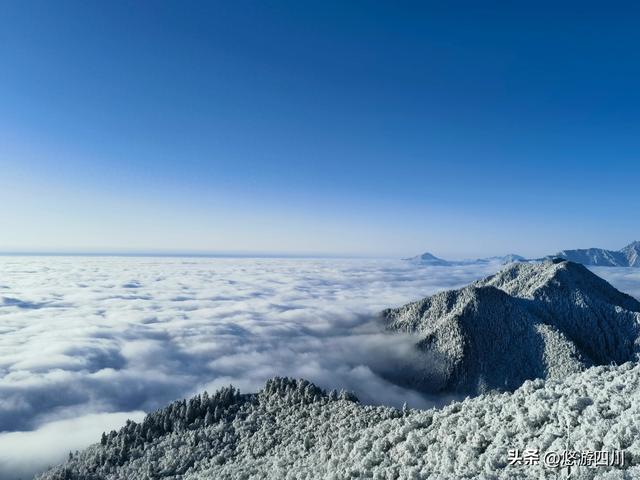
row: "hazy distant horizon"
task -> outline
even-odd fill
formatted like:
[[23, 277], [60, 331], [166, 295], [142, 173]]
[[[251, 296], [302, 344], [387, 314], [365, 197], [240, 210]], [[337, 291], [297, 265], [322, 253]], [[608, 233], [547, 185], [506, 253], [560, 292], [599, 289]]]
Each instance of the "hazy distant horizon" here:
[[562, 250], [577, 249], [600, 248], [611, 250], [619, 250], [635, 240], [632, 239], [620, 246], [591, 245], [587, 246], [579, 245], [559, 247], [552, 251], [545, 251], [539, 250], [534, 253], [528, 253], [514, 248], [503, 251], [490, 250], [471, 252], [452, 252], [446, 253], [433, 249], [425, 248], [411, 252], [387, 253], [332, 252], [314, 251], [234, 251], [159, 249], [150, 248], [133, 250], [116, 248], [93, 249], [73, 248], [51, 249], [0, 249], [0, 256], [81, 256], [98, 257], [102, 256], [111, 257], [170, 257], [235, 258], [316, 258], [339, 259], [401, 259], [420, 255], [427, 252], [444, 259], [453, 260], [483, 258], [516, 254], [532, 259], [554, 254]]

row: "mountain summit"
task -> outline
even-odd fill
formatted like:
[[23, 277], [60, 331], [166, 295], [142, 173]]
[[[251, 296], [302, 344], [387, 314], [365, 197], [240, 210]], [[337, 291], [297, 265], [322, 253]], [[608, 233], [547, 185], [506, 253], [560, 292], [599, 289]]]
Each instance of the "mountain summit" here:
[[404, 259], [405, 260], [414, 263], [422, 265], [441, 266], [450, 266], [451, 262], [438, 257], [428, 252], [426, 252], [420, 255]]
[[516, 263], [491, 276], [458, 290], [445, 291], [399, 308], [385, 310], [381, 313], [388, 330], [415, 334], [417, 347], [423, 352], [429, 365], [421, 374], [397, 379], [419, 389], [430, 391], [457, 391], [475, 393], [490, 390], [513, 390], [529, 378], [560, 378], [590, 366], [636, 360], [640, 351], [640, 302], [618, 290], [580, 264], [560, 260], [536, 264]]

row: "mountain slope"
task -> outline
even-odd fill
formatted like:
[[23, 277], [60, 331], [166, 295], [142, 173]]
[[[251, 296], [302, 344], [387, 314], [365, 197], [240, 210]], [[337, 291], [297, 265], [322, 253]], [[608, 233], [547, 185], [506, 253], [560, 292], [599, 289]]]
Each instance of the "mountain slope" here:
[[628, 262], [624, 254], [619, 251], [614, 251], [596, 248], [586, 249], [564, 250], [554, 255], [554, 257], [562, 258], [573, 262], [591, 266], [628, 266]]
[[[571, 477], [589, 480], [596, 478], [621, 479], [640, 476], [640, 431], [637, 420], [640, 416], [640, 366], [628, 364], [617, 367], [596, 367], [558, 381], [528, 381], [512, 394], [484, 395], [453, 404], [441, 410], [399, 410], [387, 407], [363, 406], [352, 398], [324, 392], [308, 382], [273, 378], [258, 394], [229, 396], [227, 388], [217, 398], [229, 398], [228, 403], [215, 418], [201, 410], [189, 420], [184, 406], [201, 403], [201, 395], [187, 402], [181, 401], [148, 416], [142, 424], [130, 423], [119, 432], [112, 432], [105, 440], [72, 457], [65, 464], [40, 475], [39, 480], [116, 480], [169, 479], [173, 480], [403, 478], [440, 479], [444, 478], [553, 479], [566, 476], [568, 470], [545, 467], [542, 461], [532, 465], [508, 465], [508, 449], [539, 448], [541, 460], [546, 452], [570, 450], [625, 451], [625, 466], [577, 467], [572, 468]], [[181, 424], [180, 428], [165, 432], [150, 428], [160, 420]]]
[[628, 262], [628, 266], [635, 267], [640, 267], [640, 241], [635, 241], [630, 244], [621, 250], [621, 251], [625, 256]]
[[398, 381], [426, 391], [452, 390], [475, 393], [493, 389], [513, 390], [529, 378], [559, 378], [593, 365], [624, 362], [635, 359], [640, 351], [640, 302], [616, 289], [581, 265], [566, 261], [537, 264], [516, 263], [489, 277], [459, 290], [446, 291], [402, 307], [383, 311], [382, 316], [388, 330], [415, 334], [417, 347], [425, 353], [425, 362], [436, 367], [434, 372], [421, 378], [398, 377]]
[[558, 263], [530, 264], [516, 264], [484, 280], [478, 281], [477, 285], [494, 286], [514, 297], [527, 300], [527, 308], [545, 323], [556, 328], [573, 341], [580, 350], [595, 364], [603, 364], [612, 362], [621, 363], [633, 359], [638, 349], [638, 326], [640, 322], [640, 303], [634, 298], [619, 291], [582, 265], [567, 261]]

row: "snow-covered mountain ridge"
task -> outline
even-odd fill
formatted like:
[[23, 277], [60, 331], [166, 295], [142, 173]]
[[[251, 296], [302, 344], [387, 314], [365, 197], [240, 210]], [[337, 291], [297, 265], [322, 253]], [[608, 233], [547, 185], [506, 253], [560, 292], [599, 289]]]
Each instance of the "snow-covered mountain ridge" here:
[[566, 250], [561, 251], [549, 258], [557, 257], [590, 266], [604, 266], [627, 267], [640, 267], [640, 241], [634, 241], [625, 247], [617, 251], [597, 248]]
[[140, 424], [131, 422], [118, 432], [105, 435], [102, 442], [72, 456], [66, 463], [39, 476], [39, 480], [181, 479], [185, 480], [224, 479], [281, 479], [410, 478], [431, 479], [456, 478], [519, 479], [557, 478], [567, 474], [539, 463], [531, 465], [509, 465], [508, 449], [534, 448], [541, 452], [571, 450], [625, 450], [625, 470], [615, 467], [574, 467], [571, 478], [589, 479], [600, 478], [610, 479], [637, 478], [640, 474], [640, 428], [636, 419], [640, 417], [640, 366], [628, 363], [618, 367], [595, 367], [560, 380], [529, 380], [513, 393], [483, 395], [437, 410], [405, 410], [361, 405], [353, 397], [325, 392], [309, 382], [274, 378], [257, 394], [241, 395], [233, 389], [224, 389], [206, 398], [216, 398], [217, 415], [204, 407], [203, 395], [175, 403], [150, 415]]
[[591, 366], [636, 360], [640, 351], [640, 302], [616, 289], [582, 265], [566, 261], [549, 261], [541, 263], [515, 263], [491, 276], [458, 290], [445, 291], [401, 307], [382, 311], [382, 317], [388, 329], [415, 335], [417, 347], [424, 353], [425, 369], [420, 374], [397, 379], [421, 390], [432, 391], [459, 391], [476, 393], [494, 389], [513, 390], [529, 378], [560, 378]]

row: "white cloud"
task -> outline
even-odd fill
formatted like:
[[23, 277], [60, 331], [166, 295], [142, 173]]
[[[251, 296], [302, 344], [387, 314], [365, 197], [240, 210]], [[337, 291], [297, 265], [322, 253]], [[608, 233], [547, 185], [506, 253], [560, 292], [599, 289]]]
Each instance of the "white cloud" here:
[[109, 430], [119, 428], [128, 418], [139, 422], [146, 413], [139, 411], [106, 414], [90, 414], [70, 419], [50, 422], [33, 431], [4, 433], [0, 434], [0, 477], [6, 480], [22, 478], [30, 478], [37, 472], [59, 463], [62, 454], [81, 449], [94, 442], [105, 429]]
[[593, 272], [606, 280], [620, 290], [633, 296], [640, 300], [640, 268], [636, 268], [630, 267], [626, 268], [612, 267], [589, 267]]

